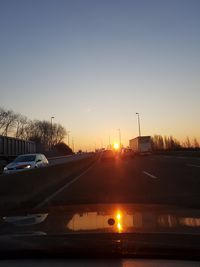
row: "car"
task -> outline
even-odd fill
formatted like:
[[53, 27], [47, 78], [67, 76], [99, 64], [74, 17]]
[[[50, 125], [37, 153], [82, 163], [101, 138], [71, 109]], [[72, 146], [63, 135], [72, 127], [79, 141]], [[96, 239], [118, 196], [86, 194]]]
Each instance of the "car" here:
[[31, 169], [44, 167], [48, 165], [49, 163], [45, 155], [41, 154], [37, 153], [39, 154], [27, 154], [19, 155], [15, 160], [4, 167], [3, 174], [8, 174], [20, 171], [27, 170]]
[[121, 158], [123, 159], [127, 158], [134, 157], [134, 151], [132, 149], [128, 148], [123, 148], [121, 151]]
[[102, 154], [101, 159], [104, 160], [114, 160], [116, 157], [116, 153], [112, 150], [106, 150], [102, 152]]

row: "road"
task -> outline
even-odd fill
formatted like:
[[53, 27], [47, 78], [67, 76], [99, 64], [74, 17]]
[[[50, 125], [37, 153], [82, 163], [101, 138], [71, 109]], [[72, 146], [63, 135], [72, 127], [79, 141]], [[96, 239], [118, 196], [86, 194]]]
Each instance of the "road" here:
[[169, 204], [200, 207], [200, 158], [184, 157], [178, 156], [150, 155], [152, 156], [130, 158], [122, 160], [108, 160], [104, 161], [99, 159], [89, 168], [62, 187], [51, 195], [47, 196], [45, 200], [38, 205], [40, 206], [51, 205], [55, 205], [95, 203], [146, 203]]
[[49, 164], [50, 165], [56, 165], [60, 164], [74, 161], [86, 158], [90, 156], [90, 154], [88, 153], [84, 153], [82, 154], [78, 154], [65, 156], [55, 157], [48, 158]]

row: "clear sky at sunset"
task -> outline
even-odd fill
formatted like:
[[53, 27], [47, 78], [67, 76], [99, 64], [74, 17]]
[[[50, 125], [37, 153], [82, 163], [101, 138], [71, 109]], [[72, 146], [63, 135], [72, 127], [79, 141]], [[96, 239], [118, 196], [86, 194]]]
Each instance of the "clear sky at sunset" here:
[[128, 145], [128, 140], [138, 135], [137, 118], [135, 113], [140, 111], [142, 135], [152, 135], [157, 134], [172, 135], [183, 141], [187, 135], [191, 138], [196, 137], [200, 140], [200, 1], [196, 0], [159, 0], [155, 1], [147, 0], [53, 0], [0, 0], [0, 106], [11, 109], [33, 119], [50, 120], [51, 116], [55, 117], [54, 121], [63, 124], [74, 138], [75, 148], [90, 149], [101, 144], [106, 145], [110, 136], [112, 141], [117, 140], [118, 136], [117, 129], [121, 129], [123, 143]]

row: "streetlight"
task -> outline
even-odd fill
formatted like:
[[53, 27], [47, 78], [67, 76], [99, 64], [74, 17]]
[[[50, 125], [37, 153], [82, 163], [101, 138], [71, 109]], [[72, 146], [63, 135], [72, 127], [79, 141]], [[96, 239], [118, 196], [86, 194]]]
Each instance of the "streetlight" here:
[[68, 147], [70, 147], [69, 140], [69, 135], [70, 131], [67, 131], [68, 143]]
[[135, 114], [138, 116], [138, 126], [139, 132], [139, 136], [141, 136], [140, 122], [140, 114], [138, 113]]
[[121, 150], [121, 133], [120, 129], [118, 129], [119, 135], [119, 144]]
[[72, 149], [74, 153], [74, 138], [72, 138]]
[[51, 119], [51, 145], [50, 145], [52, 148], [52, 144], [53, 134], [53, 123], [52, 123], [54, 118], [56, 117], [52, 116]]

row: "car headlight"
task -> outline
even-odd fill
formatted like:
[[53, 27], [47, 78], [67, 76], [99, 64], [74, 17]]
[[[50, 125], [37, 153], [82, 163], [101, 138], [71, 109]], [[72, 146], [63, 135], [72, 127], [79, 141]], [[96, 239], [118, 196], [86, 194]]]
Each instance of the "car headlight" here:
[[3, 170], [5, 171], [8, 170], [7, 166], [6, 168], [5, 166]]
[[32, 165], [27, 165], [23, 168], [30, 168], [31, 166]]
[[25, 164], [27, 165], [21, 165], [16, 167], [16, 169], [28, 169], [32, 166], [29, 164]]

